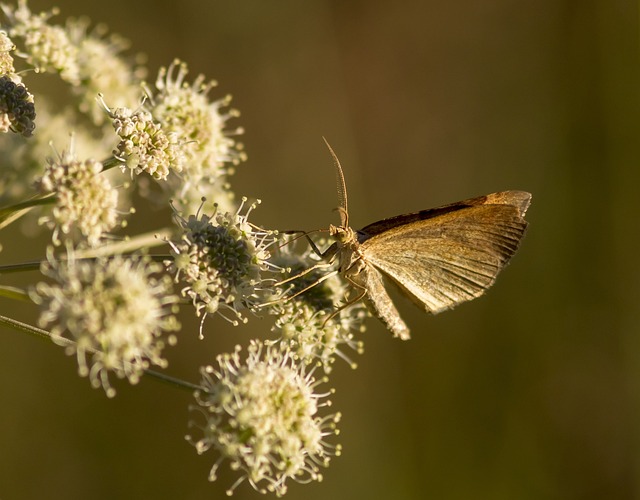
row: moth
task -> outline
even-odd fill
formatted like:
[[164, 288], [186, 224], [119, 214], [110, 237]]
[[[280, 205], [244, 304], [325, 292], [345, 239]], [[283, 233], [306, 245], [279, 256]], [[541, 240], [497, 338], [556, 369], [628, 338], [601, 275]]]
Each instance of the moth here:
[[357, 230], [350, 228], [346, 185], [342, 167], [334, 151], [325, 139], [336, 169], [339, 204], [340, 225], [329, 225], [329, 234], [336, 240], [322, 255], [324, 261], [338, 261], [338, 271], [359, 293], [349, 304], [364, 299], [372, 313], [382, 321], [395, 337], [408, 340], [410, 332], [386, 290], [383, 277], [395, 285], [416, 304], [428, 313], [436, 314], [484, 294], [516, 251], [527, 227], [524, 217], [531, 200], [531, 194], [521, 191], [503, 191], [434, 208], [384, 219]]

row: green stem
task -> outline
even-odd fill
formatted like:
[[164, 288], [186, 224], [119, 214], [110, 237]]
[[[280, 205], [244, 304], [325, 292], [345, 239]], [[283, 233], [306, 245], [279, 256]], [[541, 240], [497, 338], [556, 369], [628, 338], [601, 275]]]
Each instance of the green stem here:
[[51, 194], [40, 196], [38, 196], [31, 199], [8, 206], [0, 209], [0, 229], [1, 229], [13, 222], [25, 214], [31, 209], [37, 206], [48, 205], [55, 203], [56, 199], [55, 195]]
[[[141, 234], [128, 239], [93, 249], [88, 249], [76, 250], [74, 254], [75, 260], [92, 259], [100, 257], [106, 257], [114, 255], [122, 255], [143, 248], [149, 248], [166, 244], [165, 238], [171, 237], [171, 231], [168, 229], [162, 229], [155, 231]], [[40, 271], [41, 261], [32, 261], [16, 264], [0, 265], [0, 275], [4, 274], [29, 271]], [[152, 260], [159, 262], [163, 262], [168, 259], [173, 259], [171, 255], [165, 254], [159, 255], [151, 255]]]
[[17, 300], [24, 301], [30, 301], [28, 294], [23, 290], [15, 287], [7, 286], [0, 286], [0, 297]]
[[[36, 206], [47, 205], [55, 203], [57, 199], [54, 192], [48, 194], [34, 197], [34, 198], [5, 207], [0, 208], [0, 229], [4, 228], [22, 216], [28, 211]], [[122, 161], [112, 156], [103, 162], [103, 172], [122, 164]]]
[[0, 315], [0, 324], [10, 327], [18, 331], [29, 334], [43, 340], [49, 340], [51, 336], [50, 332], [22, 322]]
[[[46, 330], [0, 315], [0, 324], [21, 332], [26, 333], [42, 340], [51, 340], [51, 333]], [[156, 380], [166, 383], [180, 389], [191, 391], [197, 390], [203, 392], [207, 392], [204, 388], [198, 385], [146, 368], [145, 373]], [[77, 344], [73, 341], [62, 337], [56, 337], [56, 343], [66, 346], [74, 346]], [[94, 354], [99, 351], [86, 347], [85, 351]]]
[[106, 256], [118, 254], [122, 254], [145, 248], [149, 248], [167, 244], [165, 239], [171, 238], [172, 232], [168, 229], [159, 229], [159, 230], [143, 233], [127, 239], [99, 247], [94, 249], [76, 250], [75, 255], [78, 258], [86, 258]]
[[41, 205], [46, 205], [55, 203], [55, 195], [50, 193], [45, 195], [35, 197], [31, 199], [8, 206], [0, 209], [0, 214], [10, 213], [21, 210]]
[[16, 264], [0, 265], [0, 274], [6, 274], [19, 272], [30, 271], [36, 271], [40, 270], [41, 261], [31, 261], [33, 262], [28, 262]]
[[122, 165], [123, 163], [122, 161], [112, 156], [112, 157], [109, 158], [103, 161], [102, 162], [103, 167], [103, 171], [105, 171], [109, 170], [114, 167]]

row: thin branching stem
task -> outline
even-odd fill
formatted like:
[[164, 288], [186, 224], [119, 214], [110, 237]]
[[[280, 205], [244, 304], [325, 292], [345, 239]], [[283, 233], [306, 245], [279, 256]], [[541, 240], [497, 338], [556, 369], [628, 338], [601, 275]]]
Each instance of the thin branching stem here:
[[[138, 235], [131, 238], [94, 249], [90, 248], [86, 249], [79, 249], [75, 250], [74, 257], [75, 261], [84, 260], [92, 260], [101, 257], [106, 257], [114, 255], [120, 255], [143, 248], [148, 248], [166, 244], [162, 238], [170, 236], [170, 231], [165, 229]], [[31, 261], [23, 263], [0, 265], [0, 274], [5, 274], [21, 272], [36, 271], [40, 270], [42, 261]], [[156, 254], [150, 256], [152, 260], [158, 262], [173, 259], [173, 256], [168, 254]], [[58, 260], [65, 260], [62, 257]]]
[[[49, 331], [21, 322], [11, 318], [0, 315], [0, 324], [21, 332], [34, 336], [42, 340], [50, 341], [52, 336]], [[154, 379], [183, 390], [207, 392], [203, 387], [165, 374], [154, 370], [146, 369], [145, 373]], [[57, 337], [55, 342], [63, 346], [75, 346], [77, 343], [63, 337]], [[88, 352], [94, 354], [99, 351], [89, 348], [84, 348]]]
[[55, 203], [55, 195], [51, 194], [47, 194], [42, 196], [38, 196], [15, 204], [0, 208], [0, 217], [14, 212], [37, 206], [46, 205]]

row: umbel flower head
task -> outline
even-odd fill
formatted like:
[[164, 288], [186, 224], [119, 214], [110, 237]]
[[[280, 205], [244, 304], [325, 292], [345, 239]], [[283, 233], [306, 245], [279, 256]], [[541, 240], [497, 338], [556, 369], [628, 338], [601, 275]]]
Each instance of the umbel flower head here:
[[115, 157], [122, 162], [122, 171], [130, 170], [132, 176], [145, 172], [158, 180], [166, 180], [171, 171], [178, 172], [182, 171], [185, 161], [183, 146], [177, 134], [173, 132], [165, 132], [161, 125], [154, 120], [152, 115], [141, 106], [134, 110], [127, 108], [110, 109], [104, 101], [102, 95], [98, 96], [100, 102], [111, 119], [114, 129], [120, 140], [114, 153]]
[[241, 361], [239, 345], [232, 354], [218, 355], [216, 367], [208, 366], [201, 369], [203, 391], [196, 392], [197, 408], [205, 419], [204, 425], [190, 424], [201, 429], [203, 435], [198, 439], [187, 435], [187, 440], [193, 444], [199, 454], [213, 448], [219, 455], [210, 472], [209, 480], [216, 480], [218, 467], [225, 460], [229, 460], [231, 469], [240, 472], [240, 476], [227, 493], [232, 494], [234, 489], [245, 480], [262, 493], [269, 491], [281, 496], [287, 492], [287, 479], [303, 482], [322, 479], [319, 468], [328, 466], [331, 456], [340, 454], [340, 446], [332, 447], [324, 439], [327, 435], [337, 434], [336, 425], [340, 418], [340, 413], [318, 416], [319, 407], [331, 405], [329, 401], [319, 402], [328, 395], [313, 392], [321, 382], [314, 379], [312, 370], [306, 373], [304, 364], [295, 363], [289, 352], [270, 347], [265, 348], [254, 340], [249, 346], [247, 360]]
[[35, 128], [35, 119], [36, 115], [33, 95], [29, 92], [14, 68], [14, 60], [10, 53], [15, 50], [15, 46], [5, 31], [0, 30], [0, 131], [5, 133], [10, 130], [25, 137], [31, 137]]
[[108, 372], [114, 372], [118, 378], [127, 378], [131, 384], [137, 383], [143, 371], [151, 365], [166, 366], [166, 360], [161, 357], [161, 353], [167, 343], [175, 344], [175, 335], [164, 336], [168, 332], [175, 331], [180, 327], [173, 313], [178, 298], [172, 294], [172, 284], [169, 276], [155, 277], [162, 269], [161, 265], [141, 256], [120, 256], [81, 260], [74, 257], [74, 252], [70, 249], [66, 259], [56, 260], [49, 251], [48, 261], [42, 264], [42, 273], [52, 279], [53, 283], [40, 282], [31, 293], [32, 300], [42, 306], [39, 323], [43, 328], [51, 325], [52, 341], [65, 346], [67, 354], [76, 354], [80, 376], [88, 376], [93, 387], [103, 387], [109, 398], [116, 394], [109, 381]]
[[30, 137], [35, 129], [35, 119], [36, 115], [33, 95], [27, 89], [22, 83], [14, 81], [9, 75], [2, 75], [0, 78], [0, 132], [7, 132], [11, 130], [25, 137]]
[[184, 141], [185, 166], [182, 176], [184, 183], [184, 189], [204, 183], [213, 183], [228, 172], [226, 164], [236, 165], [247, 157], [241, 150], [242, 145], [237, 143], [231, 136], [243, 133], [241, 128], [225, 131], [226, 121], [240, 114], [234, 109], [223, 112], [223, 108], [227, 107], [230, 101], [230, 95], [213, 102], [208, 97], [209, 91], [217, 84], [213, 81], [205, 82], [205, 76], [199, 75], [191, 85], [185, 81], [188, 71], [185, 63], [176, 60], [167, 68], [161, 68], [155, 84], [156, 92], [148, 91], [150, 98], [145, 105], [167, 133], [174, 133]]
[[[235, 213], [214, 211], [213, 216], [197, 213], [185, 219], [175, 211], [175, 219], [182, 231], [180, 241], [168, 241], [174, 260], [165, 262], [170, 272], [174, 273], [176, 282], [182, 280], [184, 286], [181, 293], [191, 299], [198, 316], [203, 315], [199, 333], [202, 339], [202, 324], [207, 315], [217, 312], [234, 324], [238, 324], [238, 320], [247, 322], [241, 310], [250, 309], [258, 302], [258, 292], [262, 283], [261, 272], [267, 269], [270, 255], [267, 249], [274, 241], [272, 232], [263, 230], [248, 222], [248, 217], [259, 201], [251, 205], [245, 214], [241, 213], [247, 200], [243, 198], [242, 202]], [[227, 317], [224, 312], [231, 312], [232, 318]]]
[[9, 37], [22, 40], [23, 50], [21, 54], [36, 71], [44, 72], [48, 71], [57, 72], [63, 80], [73, 85], [78, 85], [80, 81], [78, 63], [78, 49], [70, 40], [67, 32], [63, 27], [49, 24], [49, 18], [58, 13], [57, 9], [39, 14], [33, 14], [27, 6], [25, 0], [19, 0], [17, 8], [3, 3], [1, 7], [9, 21]]
[[81, 84], [72, 89], [80, 98], [79, 109], [84, 113], [88, 114], [96, 125], [102, 125], [108, 117], [95, 98], [100, 93], [106, 96], [112, 106], [117, 108], [126, 107], [135, 107], [139, 101], [140, 95], [140, 82], [145, 73], [142, 67], [136, 66], [121, 54], [129, 47], [128, 41], [121, 37], [113, 34], [109, 34], [105, 25], [100, 24], [90, 29], [90, 24], [87, 18], [67, 19], [66, 30], [71, 40], [78, 49], [77, 60]]
[[0, 75], [15, 75], [15, 70], [13, 62], [14, 60], [10, 53], [11, 51], [15, 50], [15, 46], [7, 34], [6, 31], [0, 30]]
[[284, 290], [280, 288], [279, 300], [274, 300], [269, 312], [278, 316], [272, 331], [279, 333], [279, 338], [269, 342], [280, 343], [281, 348], [292, 351], [298, 360], [307, 364], [320, 361], [326, 373], [330, 372], [333, 363], [337, 357], [343, 358], [355, 369], [356, 365], [342, 348], [347, 347], [361, 354], [363, 350], [363, 343], [355, 339], [354, 334], [364, 332], [364, 319], [367, 315], [366, 308], [360, 301], [348, 305], [349, 289], [337, 274], [325, 266], [306, 272], [319, 263], [319, 257], [308, 248], [301, 254], [295, 252], [291, 237], [281, 240], [279, 249], [271, 260], [272, 264], [285, 270], [290, 280]]
[[55, 193], [56, 203], [50, 216], [41, 217], [40, 222], [53, 229], [53, 241], [57, 246], [60, 242], [59, 233], [66, 235], [75, 229], [83, 236], [89, 246], [94, 247], [100, 243], [104, 235], [114, 228], [118, 222], [118, 192], [104, 175], [100, 175], [104, 166], [99, 162], [91, 159], [80, 161], [75, 157], [73, 139], [71, 146], [60, 154], [57, 159], [49, 158], [44, 173], [35, 183], [43, 193]]

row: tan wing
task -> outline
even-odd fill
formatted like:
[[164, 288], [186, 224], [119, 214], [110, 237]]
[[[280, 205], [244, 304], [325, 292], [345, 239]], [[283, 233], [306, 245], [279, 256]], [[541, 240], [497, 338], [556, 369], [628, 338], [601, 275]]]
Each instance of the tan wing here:
[[413, 213], [405, 214], [381, 220], [370, 224], [358, 231], [359, 237], [359, 242], [398, 226], [402, 226], [412, 222], [439, 217], [445, 214], [458, 211], [466, 208], [483, 205], [510, 205], [518, 208], [521, 217], [523, 218], [531, 202], [531, 194], [523, 191], [504, 191], [490, 194], [457, 202], [447, 205], [428, 209]]
[[[394, 224], [388, 224], [386, 230], [368, 238], [364, 237], [360, 247], [366, 261], [391, 278], [410, 298], [430, 312], [435, 314], [481, 295], [493, 284], [497, 275], [516, 251], [527, 225], [523, 217], [530, 197], [527, 193], [506, 192], [482, 197], [483, 201], [476, 205], [450, 205], [446, 211], [422, 220], [416, 220], [415, 213], [411, 222], [403, 224], [399, 220]], [[469, 201], [477, 202], [482, 198], [477, 198]], [[510, 193], [515, 198], [511, 204]]]

